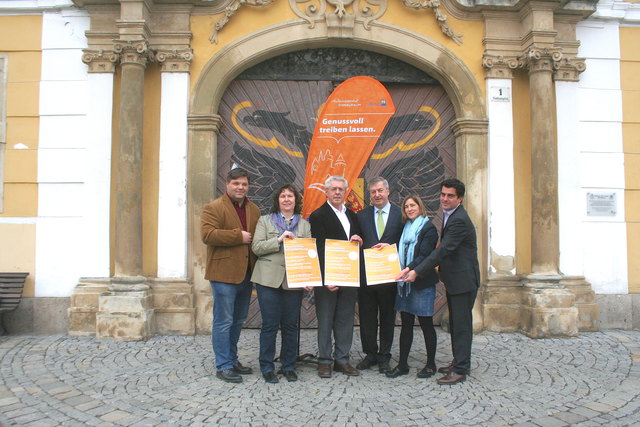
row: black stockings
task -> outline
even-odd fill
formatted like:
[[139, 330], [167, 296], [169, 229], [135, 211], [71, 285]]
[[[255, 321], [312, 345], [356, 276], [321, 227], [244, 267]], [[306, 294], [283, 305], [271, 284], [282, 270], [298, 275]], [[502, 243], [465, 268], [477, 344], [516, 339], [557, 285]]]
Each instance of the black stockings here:
[[[399, 362], [399, 366], [404, 367], [408, 367], [408, 358], [413, 339], [413, 330], [415, 319], [415, 315], [404, 312], [400, 312], [402, 324], [399, 343], [400, 349]], [[433, 320], [431, 316], [418, 316], [418, 320], [423, 333], [427, 352], [427, 366], [435, 368], [435, 358], [437, 343], [437, 335], [433, 324]]]

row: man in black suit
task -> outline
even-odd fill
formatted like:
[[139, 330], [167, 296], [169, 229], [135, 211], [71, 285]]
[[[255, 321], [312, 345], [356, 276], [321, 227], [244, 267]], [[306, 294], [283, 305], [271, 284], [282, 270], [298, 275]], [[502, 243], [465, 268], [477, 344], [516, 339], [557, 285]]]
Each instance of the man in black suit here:
[[406, 268], [399, 274], [398, 279], [411, 282], [439, 265], [439, 276], [445, 286], [450, 319], [450, 330], [453, 359], [450, 365], [438, 370], [446, 375], [436, 380], [440, 384], [450, 385], [464, 381], [470, 369], [471, 352], [473, 329], [472, 311], [480, 282], [480, 275], [477, 254], [477, 245], [475, 228], [462, 204], [465, 191], [464, 183], [456, 179], [447, 179], [441, 183], [440, 201], [444, 215], [440, 244], [426, 259], [412, 270]]
[[[360, 374], [349, 362], [353, 333], [353, 328], [357, 287], [338, 287], [328, 285], [314, 288], [314, 292], [318, 325], [318, 375], [322, 378], [330, 378], [332, 374], [332, 368], [349, 376], [356, 376]], [[344, 201], [348, 187], [347, 180], [341, 176], [331, 176], [325, 182], [325, 190], [328, 201], [310, 215], [311, 235], [315, 238], [318, 251], [318, 256], [324, 278], [325, 239], [348, 240], [362, 243], [356, 214], [344, 206]], [[335, 339], [335, 352], [332, 343], [332, 331]]]
[[[394, 305], [397, 286], [395, 282], [367, 287], [364, 266], [362, 261], [361, 283], [358, 293], [360, 332], [363, 351], [365, 355], [364, 359], [357, 364], [356, 368], [362, 370], [377, 364], [381, 374], [389, 369], [390, 352], [393, 341], [396, 315]], [[389, 202], [390, 191], [388, 181], [381, 177], [375, 177], [369, 181], [369, 189], [370, 199], [373, 205], [361, 210], [357, 215], [363, 241], [362, 249], [367, 249], [379, 243], [398, 244], [402, 231], [402, 214], [400, 209]], [[380, 324], [378, 346], [378, 320]]]

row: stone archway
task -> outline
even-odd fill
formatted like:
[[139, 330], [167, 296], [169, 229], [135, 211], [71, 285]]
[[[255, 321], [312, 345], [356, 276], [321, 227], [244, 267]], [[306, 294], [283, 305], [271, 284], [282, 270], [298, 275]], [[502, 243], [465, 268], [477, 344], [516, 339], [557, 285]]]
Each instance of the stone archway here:
[[[479, 85], [466, 65], [450, 51], [439, 44], [397, 27], [376, 23], [368, 30], [356, 27], [351, 38], [326, 38], [326, 27], [319, 25], [311, 29], [304, 23], [291, 22], [260, 31], [229, 45], [210, 60], [201, 73], [192, 95], [189, 114], [188, 189], [189, 252], [188, 263], [189, 275], [193, 280], [196, 297], [196, 330], [201, 333], [209, 332], [211, 321], [211, 300], [209, 284], [203, 278], [205, 258], [205, 249], [201, 242], [199, 232], [199, 215], [204, 205], [214, 197], [216, 185], [217, 135], [221, 119], [217, 112], [221, 98], [230, 82], [244, 70], [271, 57], [304, 48], [340, 46], [377, 52], [403, 61], [425, 72], [440, 82], [452, 102], [456, 117], [452, 127], [455, 136], [458, 177], [467, 183], [466, 206], [478, 230], [479, 255], [484, 277], [486, 277], [487, 244], [486, 207], [487, 181], [487, 123], [484, 100]], [[482, 324], [481, 316], [475, 316], [478, 326]]]

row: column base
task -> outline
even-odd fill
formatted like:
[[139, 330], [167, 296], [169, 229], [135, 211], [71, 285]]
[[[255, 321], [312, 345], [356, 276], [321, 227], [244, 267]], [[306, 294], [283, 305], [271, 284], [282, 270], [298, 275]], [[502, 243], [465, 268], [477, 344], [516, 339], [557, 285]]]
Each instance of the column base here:
[[78, 284], [75, 288], [70, 298], [70, 308], [67, 309], [69, 324], [68, 334], [71, 336], [96, 336], [96, 317], [99, 307], [99, 299], [100, 295], [107, 291], [111, 281], [109, 278], [81, 278]]
[[153, 298], [153, 306], [155, 310], [155, 321], [154, 330], [156, 334], [177, 335], [194, 335], [196, 332], [196, 309], [194, 305], [194, 296], [192, 286], [184, 279], [165, 279], [157, 278], [148, 280], [151, 290], [151, 294]]
[[494, 332], [519, 332], [521, 329], [522, 319], [523, 289], [521, 276], [506, 275], [490, 277], [481, 289], [481, 296], [484, 322], [484, 326], [486, 330]]
[[578, 332], [578, 310], [575, 306], [575, 295], [561, 284], [562, 276], [551, 275], [545, 276], [529, 275], [524, 278], [523, 303], [522, 332], [531, 338], [542, 338], [558, 336], [576, 336]]
[[584, 277], [580, 276], [565, 276], [560, 282], [565, 288], [573, 293], [575, 297], [575, 305], [578, 310], [578, 330], [582, 332], [585, 331], [598, 331], [600, 320], [600, 308], [596, 301], [596, 297], [590, 283], [586, 281]]
[[139, 341], [146, 340], [152, 336], [152, 325], [154, 318], [150, 288], [144, 281], [144, 277], [121, 277], [112, 279], [112, 283], [109, 287], [107, 292], [102, 293], [99, 298], [99, 309], [96, 315], [96, 338], [101, 339], [110, 339], [126, 341]]

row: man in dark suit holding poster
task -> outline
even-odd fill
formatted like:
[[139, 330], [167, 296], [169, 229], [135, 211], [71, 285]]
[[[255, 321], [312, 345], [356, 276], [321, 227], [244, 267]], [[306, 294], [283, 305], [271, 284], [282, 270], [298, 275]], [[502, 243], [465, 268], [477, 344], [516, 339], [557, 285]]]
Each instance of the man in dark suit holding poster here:
[[450, 319], [450, 330], [453, 359], [450, 365], [438, 370], [446, 375], [436, 380], [440, 384], [450, 385], [464, 381], [470, 370], [471, 351], [473, 330], [472, 311], [480, 282], [480, 275], [477, 254], [477, 244], [475, 228], [462, 204], [465, 191], [464, 183], [456, 179], [447, 179], [441, 183], [440, 201], [444, 216], [440, 244], [426, 259], [412, 270], [405, 268], [396, 279], [410, 282], [439, 265], [439, 277], [445, 286]]
[[[356, 376], [360, 373], [349, 363], [353, 334], [353, 328], [357, 287], [339, 287], [326, 285], [314, 288], [314, 292], [318, 325], [318, 375], [322, 378], [330, 378], [334, 369], [350, 376]], [[325, 182], [325, 190], [327, 198], [327, 202], [314, 211], [309, 218], [312, 237], [316, 239], [319, 260], [324, 279], [325, 257], [325, 239], [346, 240], [362, 242], [356, 214], [345, 207], [344, 201], [348, 187], [347, 180], [341, 176], [330, 176]], [[332, 341], [332, 334], [335, 341], [335, 351]]]
[[[378, 364], [379, 372], [383, 373], [389, 370], [390, 352], [393, 341], [396, 315], [394, 305], [397, 286], [395, 282], [367, 287], [364, 266], [362, 261], [361, 283], [358, 293], [360, 331], [362, 346], [365, 356], [355, 368], [363, 370]], [[398, 244], [402, 231], [402, 214], [400, 209], [389, 202], [390, 191], [388, 181], [382, 177], [375, 177], [368, 182], [370, 199], [373, 205], [361, 210], [357, 215], [363, 241], [362, 249], [367, 249], [379, 243]], [[379, 323], [379, 346], [378, 343], [378, 321]]]

